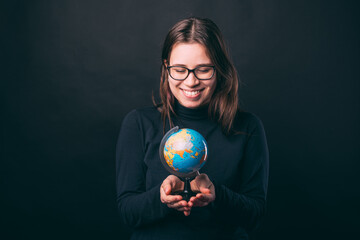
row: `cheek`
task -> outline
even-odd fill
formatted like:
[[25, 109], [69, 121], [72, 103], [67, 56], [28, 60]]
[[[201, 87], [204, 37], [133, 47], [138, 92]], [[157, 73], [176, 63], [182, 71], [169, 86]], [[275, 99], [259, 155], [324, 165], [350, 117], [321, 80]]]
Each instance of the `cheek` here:
[[181, 81], [169, 80], [169, 85], [173, 87], [174, 88], [178, 88], [181, 84], [182, 82]]
[[209, 82], [208, 87], [210, 92], [213, 93], [216, 88], [216, 80], [213, 80], [215, 81]]
[[175, 92], [179, 90], [177, 89], [179, 84], [178, 82], [174, 82], [171, 80], [169, 80], [169, 87], [173, 95], [174, 95]]

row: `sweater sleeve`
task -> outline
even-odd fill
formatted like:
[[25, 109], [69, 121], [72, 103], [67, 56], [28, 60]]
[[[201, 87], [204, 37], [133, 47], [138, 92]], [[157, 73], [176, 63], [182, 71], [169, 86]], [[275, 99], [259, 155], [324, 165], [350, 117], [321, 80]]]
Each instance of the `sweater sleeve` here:
[[117, 198], [118, 210], [123, 223], [132, 228], [140, 227], [140, 226], [152, 223], [166, 216], [170, 209], [164, 204], [160, 202], [160, 185], [147, 190], [146, 189], [146, 172], [147, 168], [144, 162], [144, 150], [143, 135], [140, 127], [138, 114], [135, 109], [125, 117], [122, 123], [116, 149], [116, 176]]
[[268, 183], [268, 171], [269, 165], [268, 150], [265, 133], [261, 122], [258, 118], [254, 117], [255, 121], [251, 132], [248, 136], [248, 141], [247, 141], [241, 167], [240, 172], [239, 191], [234, 191], [226, 186], [214, 182], [216, 198], [213, 204], [216, 213], [220, 219], [231, 224], [239, 225], [248, 230], [255, 229], [265, 212], [266, 206], [266, 198]]

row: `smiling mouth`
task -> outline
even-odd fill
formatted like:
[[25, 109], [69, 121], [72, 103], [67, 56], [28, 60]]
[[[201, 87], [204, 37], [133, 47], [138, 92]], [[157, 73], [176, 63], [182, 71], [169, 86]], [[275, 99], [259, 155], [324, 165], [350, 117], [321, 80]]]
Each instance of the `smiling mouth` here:
[[186, 97], [196, 97], [201, 94], [199, 93], [203, 90], [193, 90], [191, 91], [182, 89], [183, 92]]

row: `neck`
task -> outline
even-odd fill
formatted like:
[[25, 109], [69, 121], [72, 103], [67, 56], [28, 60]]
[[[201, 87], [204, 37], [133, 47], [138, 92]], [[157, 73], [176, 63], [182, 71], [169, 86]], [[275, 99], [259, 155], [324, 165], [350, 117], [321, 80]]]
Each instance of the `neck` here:
[[177, 116], [181, 118], [192, 119], [196, 120], [197, 119], [204, 119], [208, 117], [208, 105], [204, 105], [196, 108], [188, 108], [181, 105], [176, 99], [174, 109]]

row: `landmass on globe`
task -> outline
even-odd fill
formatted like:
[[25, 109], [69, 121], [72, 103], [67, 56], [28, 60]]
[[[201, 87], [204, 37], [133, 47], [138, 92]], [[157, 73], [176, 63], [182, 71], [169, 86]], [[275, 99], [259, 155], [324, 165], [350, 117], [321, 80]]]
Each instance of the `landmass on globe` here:
[[170, 135], [165, 144], [164, 149], [164, 157], [168, 166], [172, 169], [177, 172], [186, 173], [191, 173], [199, 170], [204, 164], [206, 160], [207, 156], [207, 145], [205, 140], [202, 135], [194, 130], [190, 129], [180, 129], [180, 130]]

